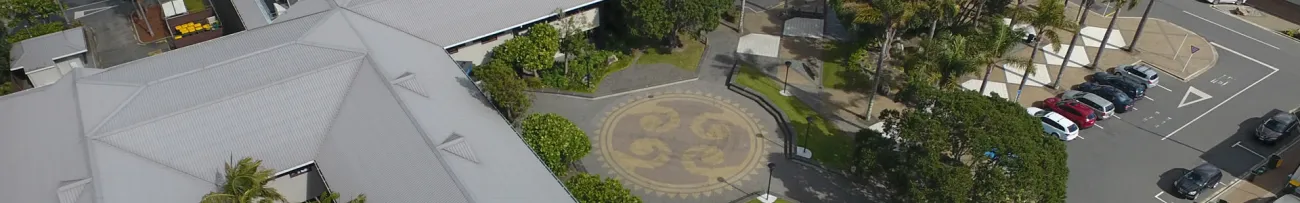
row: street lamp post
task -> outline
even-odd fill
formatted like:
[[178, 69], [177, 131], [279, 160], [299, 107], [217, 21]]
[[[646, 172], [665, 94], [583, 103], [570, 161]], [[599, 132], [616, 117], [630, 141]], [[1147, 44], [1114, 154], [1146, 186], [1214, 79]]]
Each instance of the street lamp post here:
[[769, 178], [767, 184], [767, 186], [764, 193], [757, 198], [760, 202], [767, 203], [771, 203], [775, 202], [777, 198], [773, 195], [770, 194], [771, 182], [774, 172], [773, 174], [775, 167], [775, 163], [768, 162], [767, 166], [769, 169]]
[[810, 132], [812, 128], [813, 124], [813, 116], [809, 116], [807, 117], [806, 118], [807, 122], [807, 126], [805, 127], [805, 131], [804, 135], [805, 139], [802, 139], [803, 142], [799, 145], [806, 146], [807, 146], [806, 141], [807, 143], [807, 138], [811, 138]]
[[784, 62], [785, 68], [785, 73], [783, 79], [783, 87], [781, 91], [778, 93], [783, 96], [790, 96], [792, 95], [788, 90], [789, 85], [788, 80], [789, 75], [791, 66], [793, 64], [789, 61]]

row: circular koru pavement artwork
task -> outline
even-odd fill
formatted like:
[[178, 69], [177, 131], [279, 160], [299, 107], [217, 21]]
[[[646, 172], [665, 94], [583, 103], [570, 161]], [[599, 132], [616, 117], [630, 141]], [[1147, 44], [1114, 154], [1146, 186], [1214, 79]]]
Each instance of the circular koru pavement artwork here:
[[619, 104], [606, 114], [598, 131], [596, 141], [598, 159], [606, 170], [632, 188], [646, 193], [677, 198], [695, 198], [717, 194], [738, 187], [759, 171], [767, 161], [767, 144], [760, 134], [764, 129], [752, 115], [731, 101], [713, 95], [681, 90], [636, 97]]

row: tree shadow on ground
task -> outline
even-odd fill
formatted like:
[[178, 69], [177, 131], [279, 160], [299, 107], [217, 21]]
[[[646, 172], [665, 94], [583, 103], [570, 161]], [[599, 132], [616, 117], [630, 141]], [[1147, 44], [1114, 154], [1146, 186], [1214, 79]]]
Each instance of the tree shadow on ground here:
[[[879, 202], [879, 197], [872, 194], [887, 194], [882, 192], [885, 188], [879, 186], [869, 186], [855, 183], [848, 178], [836, 172], [825, 170], [821, 168], [793, 162], [785, 158], [785, 154], [773, 153], [768, 157], [776, 166], [772, 173], [773, 178], [779, 180], [782, 187], [788, 190], [783, 194], [777, 194], [801, 202]], [[760, 184], [767, 184], [764, 182], [756, 182]]]

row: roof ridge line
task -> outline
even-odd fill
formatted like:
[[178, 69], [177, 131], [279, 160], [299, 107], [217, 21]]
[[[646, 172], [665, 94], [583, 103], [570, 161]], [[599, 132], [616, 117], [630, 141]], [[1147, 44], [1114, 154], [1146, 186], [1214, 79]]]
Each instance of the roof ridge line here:
[[[398, 108], [402, 109], [402, 112], [413, 126], [421, 139], [425, 142], [425, 146], [437, 159], [438, 166], [444, 169], [448, 174], [453, 183], [457, 186], [457, 190], [470, 202], [476, 202], [473, 195], [455, 172], [446, 161], [446, 158], [441, 154], [440, 150], [429, 135], [425, 128], [419, 122], [405, 102], [398, 94], [395, 85], [390, 84], [383, 85], [386, 90], [390, 92], [391, 97], [396, 101]], [[372, 66], [372, 69], [381, 77], [385, 77], [385, 71], [377, 66]], [[434, 50], [437, 51], [443, 51], [445, 54], [445, 50]]]
[[[113, 118], [123, 109], [129, 104], [141, 93], [146, 89], [145, 86], [140, 86], [129, 96], [111, 112], [102, 119], [94, 126], [88, 131], [84, 131], [83, 137], [89, 137], [93, 139], [97, 138], [92, 136], [96, 133]], [[84, 128], [85, 123], [82, 123]]]
[[[325, 49], [331, 49], [340, 51], [358, 53], [363, 55], [367, 53], [367, 50], [358, 50], [347, 48], [341, 47], [325, 44], [307, 41], [303, 41], [300, 39], [292, 43], [295, 44], [299, 44], [299, 45], [315, 47]], [[330, 0], [325, 0], [328, 1]]]
[[[325, 143], [333, 136], [328, 136], [333, 132], [334, 128], [334, 124], [341, 113], [342, 103], [345, 102], [352, 91], [346, 89], [338, 102], [334, 105], [336, 108], [334, 114], [329, 118], [328, 125], [329, 125], [324, 132], [324, 137], [321, 141], [314, 149], [318, 150], [312, 156], [313, 160], [317, 159], [320, 154], [320, 149], [324, 147]], [[349, 78], [348, 86], [351, 87], [355, 81], [358, 76], [359, 78], [359, 73], [363, 68], [358, 67], [356, 71], [354, 71], [352, 77]], [[368, 63], [363, 59], [362, 63]], [[326, 0], [329, 1], [333, 0]]]
[[[192, 174], [178, 168], [173, 167], [167, 164], [159, 162], [160, 161], [150, 158], [146, 157], [140, 154], [122, 147], [113, 144], [108, 142], [97, 140], [92, 140], [94, 141], [108, 146], [131, 155], [132, 156], [151, 162], [155, 163], [157, 165], [167, 168], [185, 175], [199, 180], [205, 182], [215, 184], [220, 184], [213, 181], [209, 181], [201, 177], [197, 174]], [[96, 188], [97, 191], [101, 189]]]
[[[419, 40], [435, 45], [440, 48], [443, 48], [445, 53], [445, 46], [435, 42], [430, 41], [418, 35], [403, 30], [379, 20], [370, 17], [356, 12], [347, 7], [342, 7], [344, 11], [350, 12], [355, 15], [384, 26], [386, 27], [408, 35]], [[383, 1], [384, 0], [376, 0], [366, 4]], [[355, 31], [356, 31], [356, 27], [348, 26]], [[365, 39], [361, 39], [362, 43], [366, 43]], [[361, 33], [357, 33], [359, 37]], [[347, 19], [345, 15], [345, 19]]]
[[290, 45], [295, 45], [291, 42], [270, 47], [266, 49], [259, 50], [224, 60], [199, 68], [186, 71], [152, 81], [147, 82], [143, 85], [151, 85], [168, 81], [173, 80], [177, 78], [213, 68], [222, 65], [231, 63], [245, 59], [247, 57], [257, 55], [263, 53], [269, 52], [272, 50], [276, 50], [284, 48]]
[[200, 108], [209, 106], [226, 100], [227, 99], [236, 97], [263, 90], [267, 87], [278, 85], [310, 75], [332, 69], [342, 67], [339, 65], [363, 59], [367, 55], [361, 55], [336, 63], [324, 66], [328, 68], [322, 68], [295, 75], [260, 86], [255, 87], [207, 102], [202, 103], [153, 118], [140, 121], [136, 123], [110, 131], [105, 132], [104, 134], [91, 137], [91, 138], [96, 140], [115, 135], [123, 131], [136, 128], [146, 123], [172, 117], [180, 114], [189, 112]]
[[137, 88], [146, 86], [147, 85], [119, 82], [105, 81], [99, 80], [95, 80], [91, 79], [93, 80], [77, 80], [77, 84], [81, 84], [104, 85], [112, 86], [133, 87], [137, 87]]

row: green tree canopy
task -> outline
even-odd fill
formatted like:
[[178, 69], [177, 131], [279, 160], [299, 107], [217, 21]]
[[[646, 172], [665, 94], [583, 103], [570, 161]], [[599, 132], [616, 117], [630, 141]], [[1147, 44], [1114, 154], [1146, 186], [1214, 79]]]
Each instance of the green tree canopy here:
[[940, 90], [930, 87], [917, 87], [914, 103], [918, 108], [903, 111], [887, 110], [882, 114], [885, 134], [898, 137], [886, 137], [874, 132], [858, 132], [853, 174], [862, 178], [882, 180], [895, 192], [891, 195], [899, 202], [1064, 202], [1068, 171], [1064, 144], [1055, 138], [1045, 136], [1037, 119], [1027, 115], [1023, 107], [1001, 98], [987, 97], [973, 91], [955, 90]]
[[523, 138], [527, 145], [537, 153], [547, 167], [558, 177], [564, 177], [568, 169], [569, 163], [579, 160], [588, 154], [591, 149], [591, 143], [585, 132], [567, 119], [557, 114], [549, 113], [545, 114], [531, 114], [522, 120]]
[[506, 61], [496, 60], [492, 60], [485, 64], [477, 68], [473, 73], [476, 78], [484, 82], [483, 91], [490, 97], [492, 102], [502, 111], [509, 120], [513, 121], [524, 114], [531, 106], [531, 97], [523, 91], [528, 88], [526, 83], [518, 77], [516, 71], [509, 66]]
[[554, 58], [560, 47], [559, 31], [554, 27], [549, 24], [544, 23], [533, 26], [529, 29], [527, 34], [510, 39], [493, 49], [492, 60], [502, 60], [512, 67], [518, 68], [530, 72], [547, 69], [554, 67], [555, 62]]
[[224, 167], [225, 172], [224, 181], [220, 188], [220, 191], [212, 192], [203, 196], [201, 202], [206, 203], [260, 203], [283, 202], [288, 201], [275, 188], [267, 187], [266, 183], [271, 180], [274, 173], [272, 169], [261, 167], [262, 161], [246, 157], [239, 160], [235, 163], [226, 163]]
[[702, 31], [712, 30], [720, 24], [721, 16], [730, 6], [733, 1], [725, 0], [621, 0], [620, 5], [626, 22], [622, 23], [628, 28], [631, 35], [639, 38], [663, 40], [662, 42], [675, 46], [681, 45], [677, 38], [678, 34], [685, 34], [692, 37], [699, 38]]
[[564, 182], [570, 193], [581, 203], [642, 203], [641, 199], [631, 193], [629, 189], [624, 188], [622, 184], [617, 180], [584, 173], [575, 176], [568, 179]]
[[7, 0], [5, 1], [0, 1], [0, 16], [17, 21], [22, 22], [12, 24], [33, 24], [40, 23], [54, 15], [58, 15], [63, 9], [59, 1], [43, 0]]
[[65, 25], [61, 22], [53, 22], [47, 23], [39, 24], [24, 28], [20, 29], [13, 34], [6, 36], [6, 42], [11, 44], [19, 42], [24, 40], [62, 31], [66, 29]]

